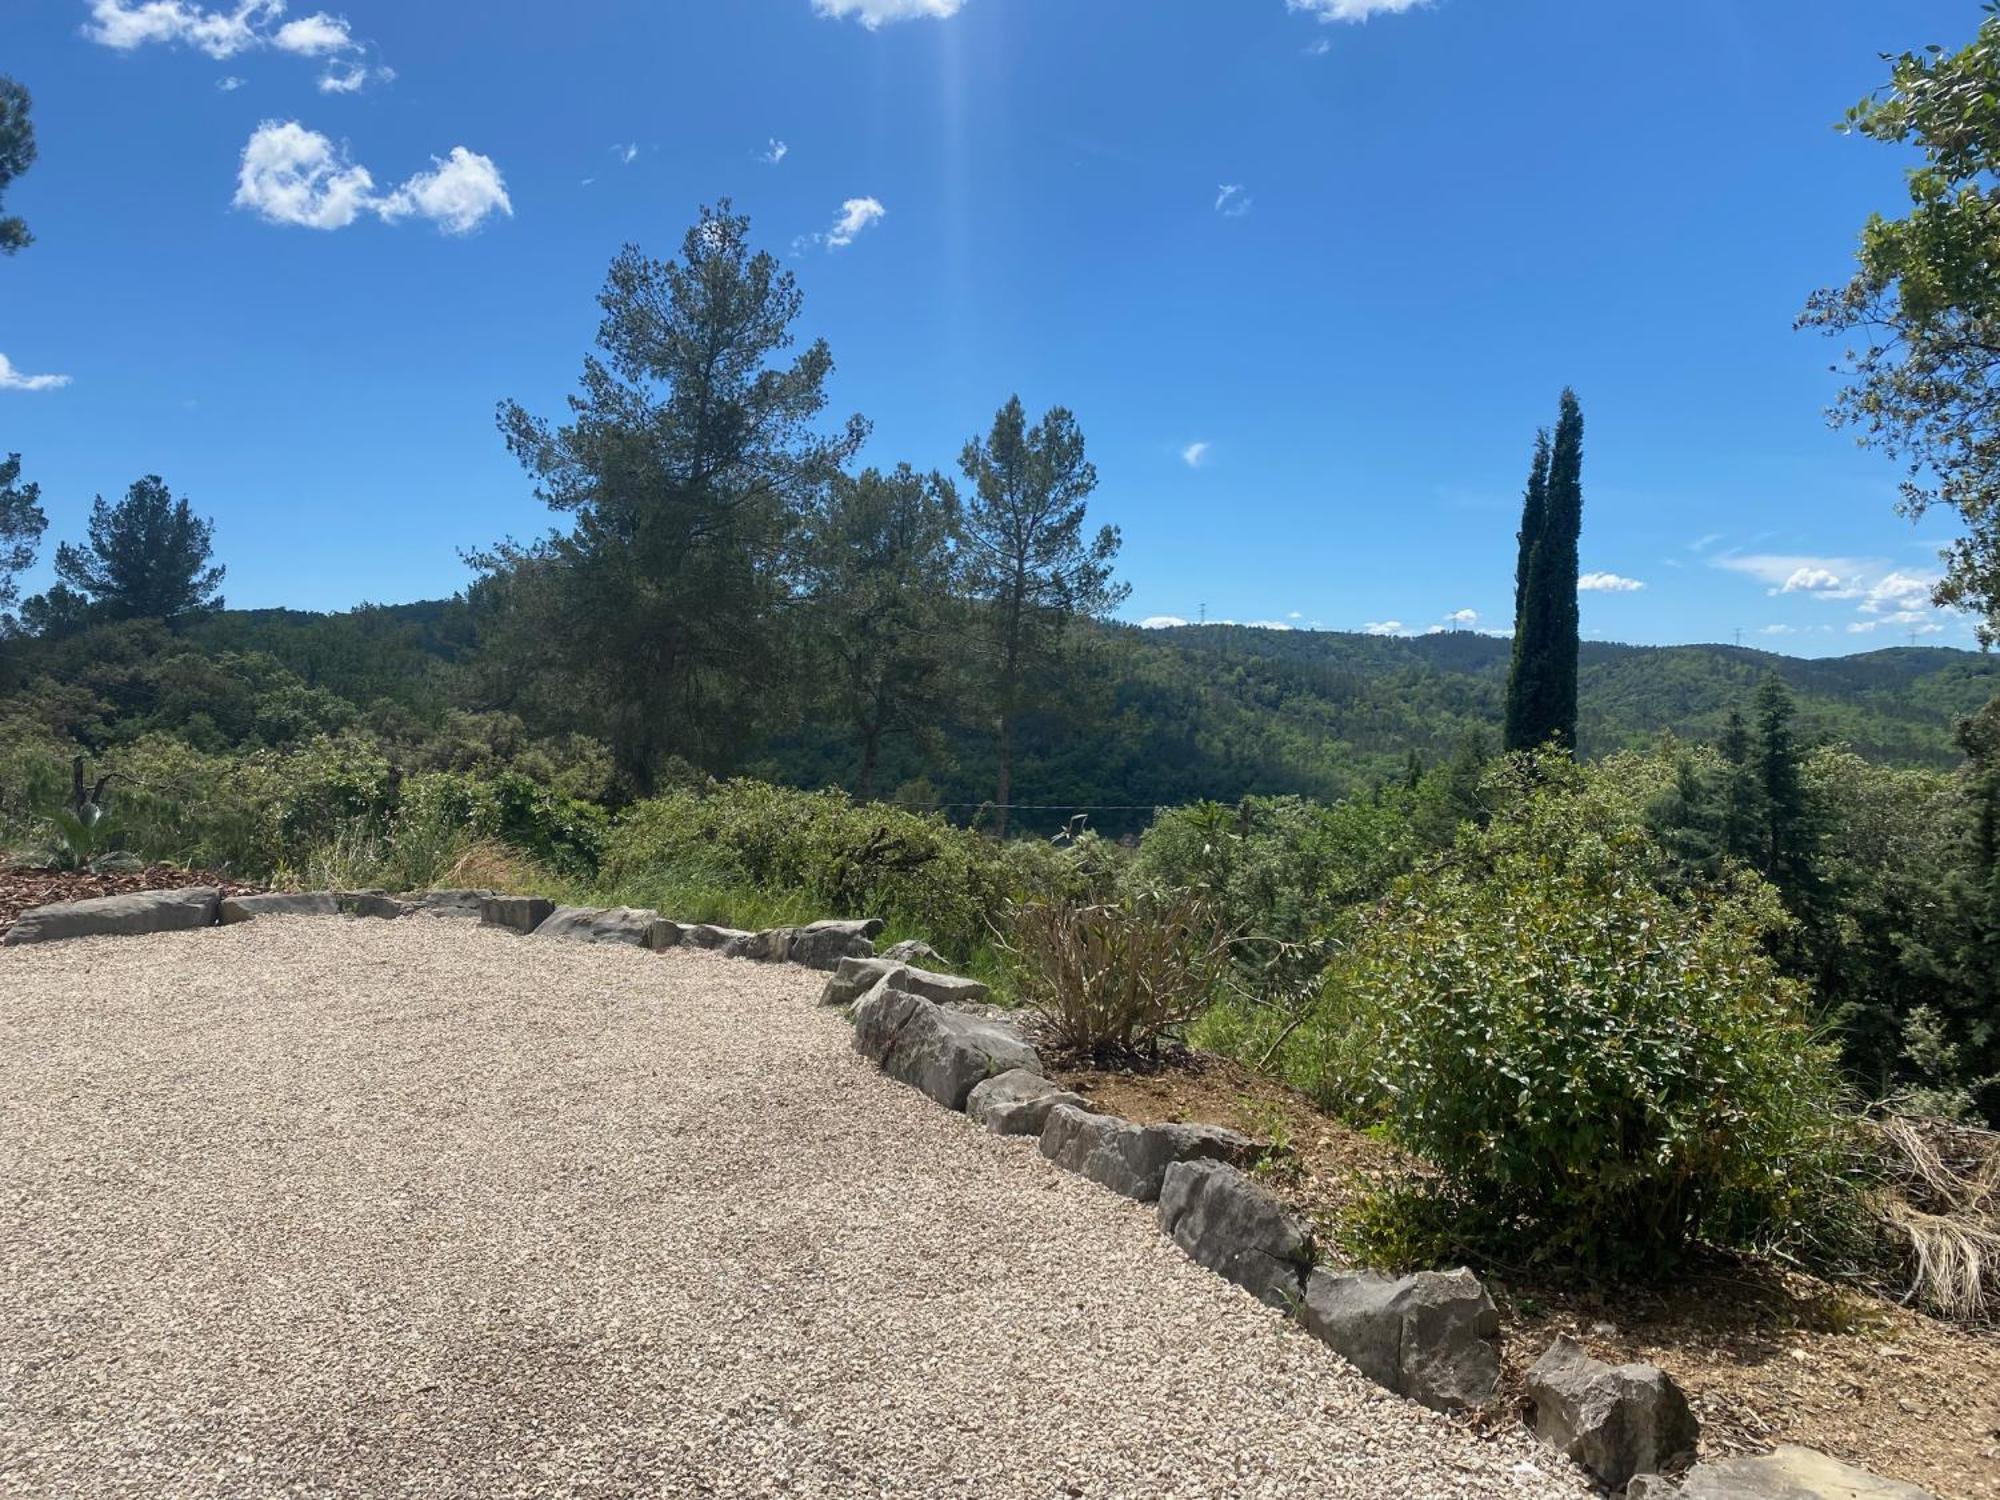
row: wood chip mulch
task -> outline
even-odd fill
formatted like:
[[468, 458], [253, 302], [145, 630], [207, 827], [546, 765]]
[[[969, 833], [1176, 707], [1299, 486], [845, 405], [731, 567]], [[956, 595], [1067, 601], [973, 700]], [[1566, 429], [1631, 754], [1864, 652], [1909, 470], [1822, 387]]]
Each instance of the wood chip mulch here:
[[12, 868], [0, 869], [0, 933], [4, 933], [25, 910], [54, 903], [147, 890], [172, 889], [196, 885], [220, 886], [225, 895], [252, 893], [265, 888], [207, 872], [193, 871], [162, 864], [131, 872], [62, 871]]

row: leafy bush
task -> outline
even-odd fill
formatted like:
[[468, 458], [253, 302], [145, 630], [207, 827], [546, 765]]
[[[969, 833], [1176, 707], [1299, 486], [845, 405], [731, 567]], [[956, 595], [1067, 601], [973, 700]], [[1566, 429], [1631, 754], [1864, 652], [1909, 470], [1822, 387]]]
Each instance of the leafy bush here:
[[1230, 941], [1218, 929], [1207, 903], [1184, 893], [1167, 896], [1145, 894], [1121, 903], [1034, 902], [1015, 906], [1009, 914], [1004, 950], [1020, 996], [1046, 1018], [1056, 1044], [1093, 1055], [1155, 1054], [1161, 1041], [1187, 1026], [1210, 1005], [1228, 967]]
[[1726, 896], [1676, 902], [1650, 881], [1659, 854], [1639, 827], [1592, 798], [1580, 773], [1546, 765], [1490, 831], [1467, 831], [1451, 864], [1400, 884], [1331, 975], [1323, 1027], [1351, 1032], [1351, 1058], [1366, 1069], [1350, 1086], [1391, 1121], [1401, 1141], [1437, 1168], [1439, 1190], [1489, 1228], [1531, 1242], [1540, 1254], [1610, 1269], [1659, 1269], [1696, 1238], [1744, 1246], [1810, 1237], [1850, 1201], [1839, 1174], [1843, 1094], [1832, 1051], [1805, 1024], [1802, 990], [1778, 976], [1761, 942], [1779, 910], [1761, 882]]
[[1020, 842], [1004, 845], [946, 823], [942, 817], [853, 802], [842, 792], [808, 793], [747, 780], [675, 791], [634, 805], [608, 835], [600, 877], [604, 889], [637, 904], [670, 906], [672, 894], [690, 887], [783, 895], [819, 916], [880, 916], [899, 929], [923, 938], [961, 962], [986, 943], [990, 920], [997, 919], [1010, 899], [1080, 897], [1108, 888], [1115, 866], [1115, 851], [1087, 835], [1066, 847]]

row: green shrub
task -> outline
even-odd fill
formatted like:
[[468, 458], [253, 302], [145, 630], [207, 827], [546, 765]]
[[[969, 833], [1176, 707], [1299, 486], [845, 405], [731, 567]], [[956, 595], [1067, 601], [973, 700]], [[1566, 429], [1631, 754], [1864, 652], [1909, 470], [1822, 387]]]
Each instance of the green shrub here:
[[1367, 1070], [1349, 1086], [1388, 1117], [1401, 1141], [1436, 1167], [1442, 1194], [1546, 1255], [1593, 1266], [1635, 1271], [1669, 1265], [1692, 1240], [1752, 1246], [1809, 1236], [1848, 1202], [1839, 1174], [1843, 1096], [1831, 1050], [1806, 1025], [1801, 989], [1778, 976], [1761, 942], [1778, 912], [1767, 888], [1748, 885], [1735, 895], [1677, 902], [1649, 880], [1658, 855], [1642, 830], [1591, 796], [1581, 774], [1547, 767], [1489, 832], [1468, 832], [1447, 867], [1400, 884], [1329, 978], [1327, 1027], [1352, 1030], [1350, 1057]]

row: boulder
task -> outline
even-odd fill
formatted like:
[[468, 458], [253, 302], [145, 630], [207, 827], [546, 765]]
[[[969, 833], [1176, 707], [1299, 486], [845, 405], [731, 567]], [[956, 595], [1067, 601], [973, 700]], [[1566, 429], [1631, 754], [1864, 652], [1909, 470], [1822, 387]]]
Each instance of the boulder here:
[[1632, 1477], [1624, 1490], [1624, 1500], [1669, 1500], [1680, 1492], [1671, 1479], [1655, 1474], [1643, 1474]]
[[739, 932], [720, 944], [720, 950], [725, 957], [764, 962], [783, 962], [788, 958], [795, 928], [778, 928], [754, 932]]
[[552, 939], [647, 946], [658, 914], [650, 910], [626, 907], [590, 908], [560, 906], [531, 931], [533, 936]]
[[974, 1087], [966, 1100], [967, 1115], [995, 1135], [1041, 1135], [1049, 1113], [1060, 1104], [1087, 1110], [1085, 1099], [1034, 1072], [1016, 1068], [984, 1080]]
[[[871, 923], [813, 924], [792, 930], [783, 957], [791, 962], [805, 967], [833, 971], [845, 959], [870, 957], [874, 954], [871, 938], [859, 929]], [[881, 923], [872, 923], [879, 930]]]
[[1177, 1161], [1166, 1168], [1159, 1199], [1158, 1220], [1161, 1229], [1194, 1260], [1246, 1289], [1266, 1304], [1290, 1312], [1299, 1305], [1313, 1256], [1310, 1230], [1273, 1195], [1234, 1167], [1216, 1160]]
[[944, 1006], [975, 1006], [983, 1004], [989, 997], [989, 987], [982, 982], [958, 976], [938, 973], [914, 967], [905, 967], [897, 986]]
[[710, 924], [691, 924], [684, 926], [681, 937], [682, 945], [698, 948], [727, 951], [730, 945], [739, 939], [747, 938], [753, 935], [743, 931]]
[[325, 917], [337, 915], [339, 910], [335, 895], [330, 892], [252, 894], [224, 897], [218, 905], [218, 921], [224, 925], [234, 925], [263, 916], [304, 916]]
[[686, 931], [682, 924], [663, 917], [655, 917], [649, 928], [643, 945], [655, 951], [663, 951], [681, 945]]
[[909, 939], [891, 945], [880, 953], [882, 958], [935, 971], [942, 971], [948, 966], [940, 953], [928, 944], [919, 940]]
[[1592, 1358], [1575, 1341], [1560, 1336], [1527, 1375], [1527, 1395], [1534, 1405], [1536, 1434], [1580, 1464], [1610, 1489], [1621, 1489], [1635, 1475], [1672, 1471], [1694, 1458], [1700, 1427], [1678, 1385], [1658, 1367], [1641, 1364], [1610, 1365]]
[[824, 919], [807, 924], [797, 930], [803, 933], [834, 932], [870, 940], [872, 954], [872, 940], [882, 932], [886, 925], [884, 920], [877, 918], [861, 919]]
[[1913, 1485], [1886, 1479], [1846, 1464], [1817, 1451], [1791, 1445], [1780, 1445], [1771, 1453], [1753, 1457], [1740, 1457], [1700, 1462], [1689, 1472], [1680, 1493], [1682, 1500], [1934, 1500], [1930, 1493]]
[[1500, 1374], [1498, 1313], [1480, 1281], [1464, 1268], [1449, 1273], [1423, 1272], [1397, 1278], [1377, 1273], [1313, 1269], [1306, 1279], [1298, 1316], [1306, 1329], [1378, 1384], [1438, 1411], [1480, 1408], [1495, 1399]]
[[221, 897], [217, 887], [192, 886], [169, 890], [152, 890], [52, 904], [23, 912], [0, 941], [8, 946], [100, 935], [134, 935], [199, 928], [215, 924]]
[[362, 918], [395, 919], [409, 914], [415, 908], [381, 891], [368, 890], [364, 891], [343, 891], [334, 893], [338, 911], [343, 915]]
[[904, 968], [903, 964], [885, 957], [847, 957], [841, 959], [823, 988], [820, 1004], [834, 1006], [855, 1004], [883, 978]]
[[440, 917], [478, 919], [481, 915], [483, 902], [497, 894], [491, 890], [454, 888], [450, 889], [434, 889], [404, 893], [399, 899], [416, 911]]
[[486, 898], [481, 902], [480, 917], [482, 925], [500, 926], [524, 934], [531, 933], [555, 911], [555, 902], [539, 897], [504, 896]]
[[1158, 1200], [1166, 1170], [1173, 1162], [1205, 1159], [1229, 1161], [1242, 1160], [1254, 1146], [1248, 1138], [1218, 1126], [1174, 1124], [1142, 1126], [1068, 1105], [1058, 1105], [1050, 1111], [1039, 1143], [1042, 1154], [1054, 1163], [1123, 1195], [1146, 1203]]
[[945, 1009], [916, 995], [892, 989], [884, 979], [856, 1006], [854, 1049], [875, 1061], [885, 1073], [913, 1086], [950, 1109], [963, 1110], [973, 1088], [986, 1079], [1016, 1069], [1039, 1074], [1041, 1065], [1034, 1049], [1010, 1028]]

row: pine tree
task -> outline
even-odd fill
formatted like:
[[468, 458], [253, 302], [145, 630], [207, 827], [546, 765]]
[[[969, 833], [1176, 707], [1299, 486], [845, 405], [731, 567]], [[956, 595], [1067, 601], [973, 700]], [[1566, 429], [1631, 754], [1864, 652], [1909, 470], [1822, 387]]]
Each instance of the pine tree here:
[[147, 476], [134, 483], [114, 506], [99, 496], [94, 500], [86, 546], [63, 543], [57, 550], [54, 569], [64, 584], [88, 600], [92, 612], [107, 619], [153, 619], [171, 622], [189, 614], [220, 609], [224, 602], [216, 591], [226, 570], [211, 564], [213, 522], [194, 515], [187, 499], [174, 497], [159, 476]]
[[1581, 479], [1583, 420], [1575, 392], [1564, 389], [1553, 442], [1539, 436], [1524, 505], [1517, 564], [1517, 611], [1506, 707], [1506, 748], [1511, 751], [1530, 750], [1552, 742], [1573, 751], [1577, 732], [1577, 662], [1580, 628], [1577, 586], [1582, 504]]
[[46, 517], [39, 505], [39, 485], [19, 483], [21, 463], [19, 454], [11, 454], [0, 460], [0, 635], [6, 631], [6, 614], [19, 598], [15, 575], [31, 566], [46, 523]]
[[[0, 76], [0, 197], [16, 178], [35, 162], [37, 150], [30, 112], [32, 100], [27, 89], [12, 78]], [[11, 255], [33, 243], [33, 238], [24, 220], [17, 216], [0, 216], [0, 255]]]

